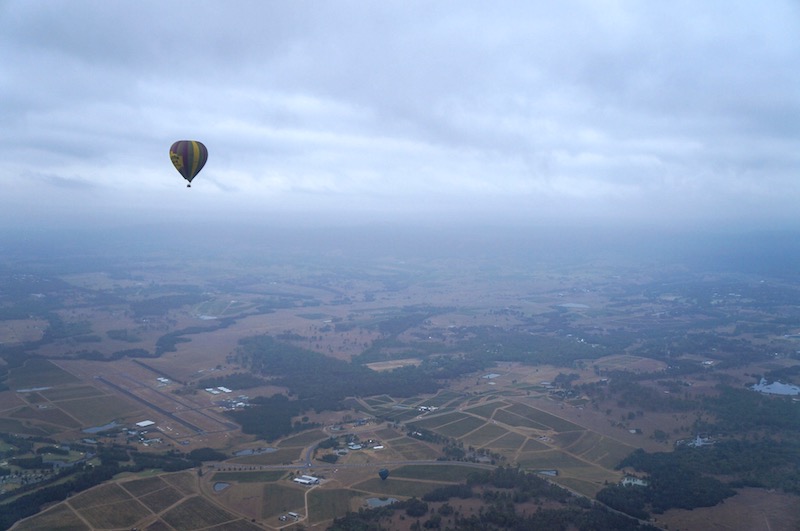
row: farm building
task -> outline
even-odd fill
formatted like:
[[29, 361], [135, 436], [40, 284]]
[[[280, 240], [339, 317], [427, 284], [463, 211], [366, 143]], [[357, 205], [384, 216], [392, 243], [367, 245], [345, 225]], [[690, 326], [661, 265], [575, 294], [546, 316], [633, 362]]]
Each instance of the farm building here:
[[293, 479], [294, 482], [304, 485], [315, 485], [320, 483], [320, 479], [313, 476], [303, 475]]
[[155, 422], [150, 420], [144, 420], [146, 421], [137, 422], [135, 425], [139, 428], [144, 428], [152, 426], [156, 423]]

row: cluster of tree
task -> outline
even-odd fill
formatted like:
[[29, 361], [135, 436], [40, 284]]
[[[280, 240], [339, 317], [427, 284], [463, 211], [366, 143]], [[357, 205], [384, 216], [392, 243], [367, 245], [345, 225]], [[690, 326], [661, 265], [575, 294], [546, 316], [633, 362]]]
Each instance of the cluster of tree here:
[[319, 353], [277, 341], [268, 335], [242, 339], [235, 357], [237, 361], [249, 367], [253, 372], [271, 377], [273, 383], [287, 387], [292, 395], [296, 395], [301, 404], [302, 410], [313, 409], [320, 411], [334, 408], [347, 396], [371, 396], [381, 394], [403, 397], [436, 392], [440, 387], [433, 378], [417, 367], [410, 366], [384, 372], [375, 372], [364, 366], [332, 358]]
[[463, 329], [464, 339], [458, 343], [458, 348], [467, 353], [470, 358], [491, 361], [515, 361], [532, 364], [550, 364], [563, 367], [573, 365], [575, 361], [582, 359], [595, 359], [608, 354], [607, 348], [592, 344], [570, 335], [543, 333], [532, 334], [530, 330], [522, 328], [510, 330], [489, 326], [476, 326]]
[[290, 433], [294, 430], [291, 419], [302, 412], [301, 402], [289, 400], [286, 396], [277, 394], [270, 397], [256, 397], [251, 402], [251, 407], [240, 410], [227, 412], [236, 422], [240, 424], [244, 433], [251, 434], [268, 441], [274, 440]]
[[[393, 516], [396, 511], [403, 511], [401, 518], [407, 517], [419, 519], [410, 525], [411, 529], [437, 529], [443, 526], [444, 518], [448, 519], [447, 527], [462, 530], [478, 530], [482, 531], [544, 529], [560, 530], [577, 529], [638, 531], [655, 529], [623, 515], [593, 504], [587, 499], [573, 496], [566, 490], [548, 483], [538, 476], [514, 468], [502, 467], [492, 471], [481, 471], [471, 475], [466, 484], [438, 488], [423, 496], [421, 500], [415, 498], [376, 509], [362, 509], [334, 520], [328, 531], [375, 531], [385, 528], [384, 520]], [[467, 499], [474, 496], [477, 488], [481, 489], [484, 505], [479, 508], [477, 514], [465, 515], [459, 513], [448, 501], [453, 498]], [[517, 505], [532, 500], [550, 500], [552, 504], [558, 504], [557, 508], [540, 508], [532, 513], [521, 513]], [[431, 504], [440, 504], [437, 508]]]
[[171, 310], [179, 308], [183, 306], [198, 304], [206, 300], [208, 297], [200, 293], [180, 293], [160, 296], [131, 302], [130, 307], [135, 317], [140, 318], [144, 317], [164, 315]]
[[749, 390], [720, 385], [717, 390], [721, 391], [718, 396], [706, 398], [704, 405], [717, 419], [715, 425], [699, 426], [704, 431], [711, 431], [725, 433], [744, 433], [756, 430], [767, 430], [774, 433], [780, 432], [789, 437], [796, 437], [800, 430], [800, 403], [795, 402], [789, 397], [769, 396]]
[[[648, 474], [647, 485], [637, 486], [612, 485], [604, 488], [597, 495], [598, 500], [613, 508], [639, 518], [645, 518], [650, 512], [661, 513], [671, 508], [692, 509], [698, 507], [714, 506], [735, 493], [730, 482], [725, 483], [710, 475], [715, 474], [735, 473], [733, 466], [726, 470], [721, 466], [724, 461], [735, 462], [736, 457], [724, 459], [719, 457], [731, 448], [725, 443], [720, 443], [719, 446], [696, 448], [682, 446], [672, 452], [647, 453], [640, 449], [635, 451], [620, 463], [619, 468], [630, 467]], [[738, 456], [743, 456], [742, 452], [737, 452]]]
[[635, 381], [628, 373], [608, 380], [608, 394], [617, 400], [620, 407], [633, 406], [643, 410], [659, 412], [682, 412], [691, 411], [698, 408], [699, 404], [695, 401], [664, 393], [659, 389], [645, 386]]
[[141, 341], [141, 337], [133, 333], [127, 329], [116, 329], [112, 330], [108, 330], [106, 334], [110, 339], [119, 341], [135, 343]]

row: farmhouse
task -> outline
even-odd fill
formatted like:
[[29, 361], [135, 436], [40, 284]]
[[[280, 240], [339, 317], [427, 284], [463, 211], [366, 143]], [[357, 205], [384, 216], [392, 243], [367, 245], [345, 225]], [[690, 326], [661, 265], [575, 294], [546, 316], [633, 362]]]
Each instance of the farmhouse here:
[[312, 476], [305, 475], [301, 475], [301, 476], [294, 478], [293, 481], [300, 484], [308, 486], [309, 485], [316, 485], [320, 483], [320, 479], [316, 477]]
[[631, 476], [627, 476], [620, 482], [624, 486], [646, 486], [649, 484], [648, 481], [638, 478]]

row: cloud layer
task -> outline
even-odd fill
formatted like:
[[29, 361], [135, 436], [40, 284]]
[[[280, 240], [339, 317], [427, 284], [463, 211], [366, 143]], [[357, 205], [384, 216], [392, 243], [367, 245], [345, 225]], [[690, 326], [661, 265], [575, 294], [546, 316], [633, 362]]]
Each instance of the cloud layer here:
[[[0, 3], [0, 181], [4, 190], [0, 204], [7, 222], [61, 223], [65, 220], [123, 222], [143, 216], [256, 216], [265, 212], [331, 219], [489, 219], [526, 222], [569, 222], [793, 224], [800, 201], [800, 8], [794, 1], [740, 2], [346, 2], [137, 2], [135, 7], [119, 2], [57, 1], [44, 3], [13, 0]], [[166, 153], [170, 144], [181, 137], [202, 140], [210, 150], [209, 162], [190, 191], [184, 188]]]

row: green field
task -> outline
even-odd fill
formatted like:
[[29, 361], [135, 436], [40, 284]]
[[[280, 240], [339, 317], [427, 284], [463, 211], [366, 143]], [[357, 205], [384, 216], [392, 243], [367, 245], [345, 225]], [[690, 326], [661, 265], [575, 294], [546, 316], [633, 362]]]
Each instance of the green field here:
[[23, 366], [11, 370], [8, 379], [8, 386], [13, 389], [21, 389], [45, 387], [52, 387], [69, 384], [80, 383], [78, 378], [60, 368], [48, 360], [37, 358], [32, 358], [27, 360]]
[[216, 472], [211, 479], [216, 482], [241, 482], [245, 483], [252, 482], [273, 482], [282, 478], [286, 473], [280, 470], [269, 470], [265, 471], [244, 471]]
[[52, 407], [41, 408], [23, 407], [8, 415], [13, 418], [27, 419], [42, 422], [69, 429], [75, 429], [80, 427], [80, 423], [60, 409]]
[[262, 518], [271, 518], [288, 511], [305, 512], [297, 510], [304, 506], [304, 490], [292, 486], [273, 483], [263, 485], [263, 497]]
[[519, 465], [527, 469], [557, 469], [561, 471], [568, 470], [587, 469], [593, 466], [559, 450], [548, 450], [539, 452], [530, 452], [521, 454], [518, 460]]
[[492, 424], [487, 424], [465, 437], [463, 443], [476, 447], [484, 447], [492, 441], [500, 437], [509, 432], [505, 429], [499, 426]]
[[435, 431], [445, 436], [457, 439], [485, 425], [486, 421], [483, 419], [470, 416], [461, 420], [438, 427]]
[[237, 518], [210, 502], [199, 496], [195, 496], [181, 503], [163, 515], [163, 520], [176, 529], [190, 530], [213, 526], [232, 520]]
[[12, 433], [24, 435], [47, 436], [56, 433], [61, 430], [52, 426], [33, 425], [30, 421], [23, 422], [15, 419], [5, 418], [0, 418], [0, 432], [8, 433]]
[[476, 472], [478, 468], [456, 465], [404, 465], [390, 471], [390, 478], [398, 477], [402, 478], [422, 480], [428, 480], [446, 482], [464, 482], [470, 474]]
[[142, 496], [138, 499], [142, 503], [151, 511], [155, 513], [161, 512], [182, 499], [185, 496], [176, 489], [172, 487], [167, 487], [165, 488]]
[[573, 423], [540, 410], [518, 403], [507, 408], [507, 411], [533, 420], [549, 427], [558, 432], [582, 430], [583, 428]]
[[81, 385], [79, 386], [68, 386], [49, 389], [41, 391], [40, 394], [51, 401], [56, 401], [80, 398], [85, 398], [104, 395], [105, 393], [96, 387], [85, 385]]
[[82, 422], [85, 427], [103, 425], [113, 420], [122, 418], [131, 415], [140, 410], [139, 406], [127, 400], [117, 396], [109, 395], [110, 396], [94, 397], [64, 401], [59, 403], [59, 407], [67, 413]]
[[439, 452], [428, 446], [419, 442], [406, 438], [405, 440], [392, 443], [391, 448], [401, 454], [406, 460], [416, 460], [435, 459], [440, 455]]
[[13, 528], [17, 531], [39, 531], [43, 530], [54, 531], [90, 531], [90, 527], [82, 520], [66, 504], [60, 504], [46, 511], [26, 520], [20, 522]]
[[453, 412], [431, 417], [424, 417], [421, 419], [413, 421], [414, 426], [425, 429], [434, 430], [440, 426], [464, 419], [468, 417], [466, 414], [457, 412]]
[[79, 511], [81, 517], [88, 521], [93, 527], [98, 529], [129, 528], [138, 521], [151, 514], [149, 510], [138, 501], [134, 499], [90, 507]]
[[273, 452], [237, 457], [225, 462], [227, 463], [236, 464], [261, 465], [267, 465], [288, 464], [300, 458], [301, 450], [297, 447], [290, 447], [288, 448], [281, 448]]
[[377, 477], [354, 485], [353, 488], [369, 493], [373, 493], [377, 495], [389, 495], [407, 497], [415, 496], [420, 497], [439, 486], [433, 483], [422, 483], [418, 481], [412, 481], [395, 478], [390, 478], [384, 481]]
[[516, 450], [528, 439], [524, 436], [515, 432], [510, 432], [491, 443], [490, 448], [498, 450]]
[[494, 414], [494, 420], [515, 427], [522, 427], [533, 428], [541, 430], [548, 430], [547, 426], [525, 417], [509, 412], [504, 409], [498, 409]]
[[505, 401], [494, 401], [485, 403], [478, 406], [467, 409], [466, 411], [472, 414], [486, 418], [491, 418], [495, 411], [499, 408], [504, 407], [508, 405]]
[[164, 480], [186, 495], [196, 492], [196, 474], [192, 472], [184, 472], [186, 471], [161, 476]]
[[76, 495], [70, 498], [70, 505], [77, 510], [82, 510], [90, 507], [122, 501], [131, 500], [132, 498], [130, 494], [116, 483], [107, 483]]
[[326, 489], [315, 489], [308, 494], [309, 515], [310, 521], [313, 523], [324, 521], [343, 516], [349, 510], [351, 498], [360, 496], [360, 494], [351, 490], [343, 489], [328, 490]]
[[119, 485], [136, 497], [140, 496], [169, 487], [161, 478], [156, 476], [132, 480], [120, 483]]
[[529, 439], [525, 443], [521, 450], [523, 452], [538, 451], [547, 450], [551, 448], [543, 443], [534, 439]]
[[316, 429], [314, 430], [306, 431], [294, 436], [284, 439], [277, 445], [279, 448], [296, 447], [304, 447], [312, 444], [316, 442], [327, 438], [328, 436], [321, 430]]

